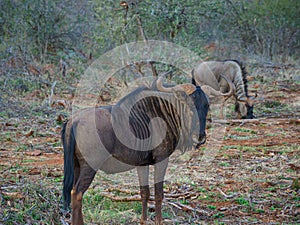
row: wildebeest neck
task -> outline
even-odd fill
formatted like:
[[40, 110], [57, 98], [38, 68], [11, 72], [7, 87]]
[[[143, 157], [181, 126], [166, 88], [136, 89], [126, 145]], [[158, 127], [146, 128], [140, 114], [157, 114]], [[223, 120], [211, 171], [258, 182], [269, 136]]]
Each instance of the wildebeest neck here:
[[179, 100], [171, 93], [164, 93], [153, 91], [143, 91], [135, 95], [123, 100], [113, 108], [112, 119], [113, 126], [119, 129], [114, 129], [118, 138], [121, 142], [125, 141], [125, 145], [130, 148], [140, 151], [146, 151], [154, 149], [159, 146], [164, 144], [164, 142], [171, 142], [173, 146], [173, 150], [177, 148], [181, 149], [185, 147], [189, 147], [188, 134], [191, 129], [191, 118], [188, 118], [194, 113], [191, 113], [191, 107], [185, 102]]

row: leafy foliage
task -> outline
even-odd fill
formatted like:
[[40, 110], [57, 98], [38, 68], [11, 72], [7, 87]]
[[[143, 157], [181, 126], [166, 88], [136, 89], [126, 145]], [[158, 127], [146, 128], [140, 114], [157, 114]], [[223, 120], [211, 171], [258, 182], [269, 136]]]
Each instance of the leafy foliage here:
[[19, 50], [24, 56], [33, 57], [39, 57], [43, 60], [46, 54], [52, 55], [56, 55], [61, 51], [70, 50], [79, 47], [83, 47], [83, 44], [77, 45], [86, 37], [84, 36], [88, 31], [88, 20], [89, 8], [86, 9], [87, 3], [83, 2], [64, 1], [56, 0], [52, 1], [40, 0], [36, 1], [32, 0], [21, 1], [7, 0], [3, 0], [1, 6], [1, 18], [2, 16], [1, 24], [2, 30], [1, 34], [2, 44], [2, 48], [4, 47], [11, 48], [9, 53], [13, 53]]
[[[165, 1], [140, 1], [136, 0], [126, 1], [121, 5], [119, 1], [106, 0], [102, 1], [98, 0], [91, 2], [86, 0], [80, 2], [56, 0], [52, 1], [42, 0], [35, 1], [31, 0], [20, 1], [16, 0], [2, 0], [1, 9], [1, 31], [0, 35], [1, 41], [0, 50], [4, 52], [3, 56], [8, 57], [7, 53], [16, 55], [17, 51], [22, 57], [37, 58], [41, 60], [48, 60], [56, 56], [62, 57], [62, 53], [72, 56], [72, 52], [89, 51], [101, 54], [121, 44], [139, 40], [150, 39], [171, 41], [189, 48], [202, 54], [202, 46], [214, 41], [217, 45], [231, 47], [237, 53], [260, 54], [269, 59], [278, 55], [285, 57], [292, 55], [296, 56], [299, 50], [300, 22], [299, 11], [300, 3], [296, 0], [269, 0], [239, 1], [235, 0], [207, 1], [192, 0], [182, 1], [169, 0]], [[226, 53], [218, 51], [221, 55]]]

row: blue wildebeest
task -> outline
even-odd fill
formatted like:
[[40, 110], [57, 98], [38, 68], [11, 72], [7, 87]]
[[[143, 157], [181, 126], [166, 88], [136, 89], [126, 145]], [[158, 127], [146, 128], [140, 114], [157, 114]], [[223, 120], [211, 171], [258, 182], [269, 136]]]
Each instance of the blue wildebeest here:
[[154, 165], [155, 213], [156, 211], [155, 224], [162, 224], [161, 210], [163, 197], [163, 182], [168, 162], [168, 157], [177, 149], [184, 151], [205, 143], [206, 138], [205, 131], [207, 114], [209, 106], [207, 97], [200, 87], [192, 84], [182, 84], [171, 87], [162, 85], [163, 78], [159, 77], [153, 84], [153, 88], [141, 87], [126, 96], [114, 105], [84, 109], [74, 114], [64, 125], [62, 131], [62, 141], [64, 149], [64, 170], [63, 195], [66, 208], [71, 204], [72, 210], [72, 225], [83, 225], [82, 200], [83, 195], [90, 185], [98, 169], [108, 173], [124, 172], [137, 167], [142, 205], [142, 211], [141, 224], [145, 224], [147, 219], [147, 203], [150, 196], [148, 179], [149, 173], [149, 165]]
[[[235, 109], [237, 113], [239, 118], [245, 118], [250, 119], [254, 118], [253, 111], [254, 97], [248, 95], [248, 88], [247, 73], [245, 68], [241, 62], [234, 60], [226, 60], [224, 61], [208, 61], [200, 63], [199, 65], [192, 70], [193, 84], [203, 85], [207, 85], [223, 93], [229, 90], [229, 82], [224, 79], [226, 77], [234, 84], [236, 91], [232, 94], [235, 98]], [[231, 96], [224, 96], [222, 102], [220, 115], [223, 119], [223, 109], [226, 101]]]

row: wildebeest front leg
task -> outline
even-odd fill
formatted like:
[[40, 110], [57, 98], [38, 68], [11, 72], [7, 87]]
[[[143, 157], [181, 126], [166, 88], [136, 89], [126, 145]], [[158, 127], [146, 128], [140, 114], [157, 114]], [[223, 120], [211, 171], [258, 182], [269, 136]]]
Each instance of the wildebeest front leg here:
[[224, 117], [224, 113], [225, 101], [223, 98], [222, 101], [220, 108], [220, 119], [222, 119], [223, 121]]
[[154, 183], [155, 195], [155, 213], [156, 211], [155, 224], [157, 225], [161, 225], [162, 223], [162, 211], [161, 213], [162, 207], [162, 203], [164, 195], [163, 190], [163, 188], [164, 178], [168, 163], [168, 158], [156, 164], [155, 165], [155, 170], [154, 179], [155, 185]]
[[142, 216], [140, 222], [141, 224], [145, 224], [147, 220], [147, 205], [150, 195], [149, 184], [148, 180], [149, 174], [149, 166], [140, 166], [142, 167], [137, 167], [138, 176], [139, 178], [140, 192], [142, 203]]

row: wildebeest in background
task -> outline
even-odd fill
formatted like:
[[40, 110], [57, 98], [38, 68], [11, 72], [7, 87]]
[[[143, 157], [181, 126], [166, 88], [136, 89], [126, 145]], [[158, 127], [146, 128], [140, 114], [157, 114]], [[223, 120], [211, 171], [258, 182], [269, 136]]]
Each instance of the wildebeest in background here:
[[[148, 179], [149, 173], [149, 165], [154, 165], [154, 179], [156, 224], [162, 224], [162, 216], [161, 211], [163, 196], [163, 182], [168, 162], [168, 158], [176, 149], [187, 150], [194, 146], [205, 143], [206, 138], [205, 131], [207, 114], [209, 106], [207, 97], [200, 87], [190, 84], [183, 84], [170, 87], [163, 86], [161, 76], [154, 84], [155, 89], [143, 87], [136, 90], [126, 96], [115, 105], [84, 109], [74, 114], [64, 125], [62, 131], [62, 141], [64, 149], [64, 171], [63, 192], [65, 207], [72, 206], [72, 225], [83, 225], [82, 200], [83, 195], [90, 185], [98, 169], [108, 173], [116, 173], [126, 171], [137, 167], [142, 203], [142, 210], [141, 225], [147, 220], [147, 203], [150, 196]], [[122, 141], [129, 139], [132, 134], [133, 139], [126, 143]]]
[[[219, 91], [223, 93], [229, 90], [228, 82], [223, 78], [226, 77], [231, 80], [234, 85], [236, 90], [233, 94], [235, 98], [235, 109], [238, 115], [238, 118], [245, 118], [250, 119], [254, 118], [253, 111], [254, 97], [249, 96], [248, 92], [248, 88], [247, 73], [245, 68], [241, 62], [234, 60], [227, 60], [223, 61], [208, 61], [200, 63], [197, 67], [192, 70], [193, 84], [202, 85], [208, 85]], [[225, 96], [222, 102], [220, 115], [223, 119], [223, 110], [226, 100], [231, 96]]]

